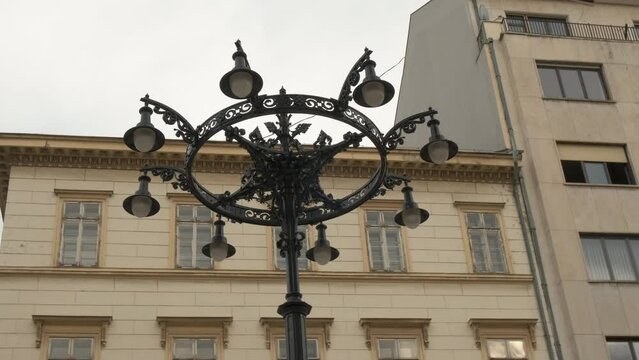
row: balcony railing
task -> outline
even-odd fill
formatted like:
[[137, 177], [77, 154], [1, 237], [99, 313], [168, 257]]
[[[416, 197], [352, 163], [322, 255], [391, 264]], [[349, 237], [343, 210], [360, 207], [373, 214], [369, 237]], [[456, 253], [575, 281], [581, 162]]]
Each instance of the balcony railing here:
[[574, 38], [604, 40], [629, 41], [639, 41], [639, 28], [631, 26], [621, 26], [575, 23], [566, 22], [562, 19], [542, 18], [527, 18], [515, 17], [513, 18], [505, 18], [503, 22], [504, 30], [507, 33], [526, 34], [535, 35]]

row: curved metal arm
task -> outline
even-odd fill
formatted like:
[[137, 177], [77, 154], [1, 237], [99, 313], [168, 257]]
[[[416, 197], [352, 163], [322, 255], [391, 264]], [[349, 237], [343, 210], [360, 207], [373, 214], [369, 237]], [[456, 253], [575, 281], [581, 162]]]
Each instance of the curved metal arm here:
[[174, 179], [171, 183], [174, 189], [179, 188], [184, 191], [189, 191], [189, 188], [186, 177], [186, 171], [182, 168], [172, 167], [168, 166], [164, 167], [156, 166], [151, 167], [145, 167], [139, 170], [142, 172], [150, 172], [154, 176], [160, 176], [163, 182], [168, 182]]
[[356, 86], [359, 81], [360, 77], [359, 73], [364, 69], [363, 65], [370, 57], [372, 50], [365, 48], [364, 54], [357, 60], [349, 72], [345, 79], [338, 98], [338, 110], [343, 111], [347, 108], [349, 103], [352, 98], [350, 95], [351, 93], [351, 87]]
[[417, 125], [426, 122], [426, 117], [434, 118], [434, 117], [438, 112], [430, 107], [429, 110], [424, 112], [418, 113], [408, 117], [402, 120], [396, 124], [386, 133], [382, 139], [382, 142], [386, 150], [389, 151], [396, 149], [398, 145], [403, 144], [405, 138], [402, 133], [414, 133]]
[[175, 131], [176, 136], [182, 138], [187, 144], [194, 144], [198, 139], [198, 135], [191, 124], [182, 116], [178, 112], [166, 105], [149, 98], [148, 93], [146, 96], [140, 99], [140, 101], [144, 102], [146, 106], [153, 105], [153, 111], [157, 114], [162, 115], [162, 119], [166, 124], [171, 125], [177, 124], [177, 128]]

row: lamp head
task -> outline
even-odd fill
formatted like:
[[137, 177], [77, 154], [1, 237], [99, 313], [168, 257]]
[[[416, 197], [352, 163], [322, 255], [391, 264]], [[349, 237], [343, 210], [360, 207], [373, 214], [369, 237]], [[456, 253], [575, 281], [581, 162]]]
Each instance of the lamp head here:
[[126, 132], [123, 137], [124, 143], [131, 149], [138, 152], [149, 153], [157, 150], [162, 147], [165, 141], [164, 135], [152, 125], [150, 117], [153, 112], [151, 108], [146, 105], [140, 108], [141, 120], [135, 127], [133, 127]]
[[321, 265], [324, 265], [331, 261], [335, 259], [339, 256], [339, 252], [337, 249], [330, 246], [330, 241], [327, 240], [326, 235], [326, 225], [320, 223], [316, 228], [318, 231], [318, 238], [315, 242], [314, 247], [310, 249], [306, 252], [306, 256], [309, 260], [314, 261]]
[[428, 219], [429, 215], [428, 211], [423, 209], [419, 208], [418, 204], [413, 200], [412, 193], [412, 187], [406, 185], [402, 190], [404, 194], [404, 202], [402, 210], [397, 213], [394, 218], [395, 222], [402, 226], [406, 226], [411, 229], [417, 228], [420, 224], [424, 222]]
[[442, 164], [456, 155], [458, 151], [458, 145], [454, 142], [446, 139], [440, 132], [438, 127], [440, 122], [433, 116], [437, 113], [434, 112], [427, 124], [431, 131], [431, 135], [427, 144], [423, 146], [420, 151], [420, 155], [422, 159], [428, 162], [436, 164]]
[[207, 244], [202, 248], [202, 252], [204, 255], [213, 259], [213, 261], [219, 262], [225, 259], [233, 256], [236, 252], [236, 248], [228, 243], [226, 238], [224, 235], [224, 228], [225, 222], [218, 218], [218, 220], [214, 222], [215, 230], [214, 235], [211, 243]]
[[379, 78], [375, 73], [375, 62], [371, 60], [367, 60], [363, 65], [365, 70], [365, 78], [360, 85], [356, 87], [353, 93], [353, 98], [355, 102], [361, 106], [368, 107], [379, 107], [389, 102], [394, 97], [394, 88], [390, 83]]
[[148, 190], [148, 183], [150, 182], [150, 178], [145, 174], [139, 177], [139, 188], [134, 195], [132, 195], [126, 198], [123, 203], [123, 208], [130, 214], [140, 218], [152, 216], [158, 212], [160, 208], [159, 202], [153, 198]]
[[233, 59], [235, 62], [235, 67], [230, 71], [224, 75], [220, 81], [220, 90], [227, 96], [236, 99], [242, 99], [249, 98], [258, 94], [261, 90], [263, 85], [263, 81], [260, 75], [256, 72], [250, 69], [250, 67], [246, 57], [246, 53], [242, 49], [239, 39], [236, 43], [237, 50], [233, 55]]

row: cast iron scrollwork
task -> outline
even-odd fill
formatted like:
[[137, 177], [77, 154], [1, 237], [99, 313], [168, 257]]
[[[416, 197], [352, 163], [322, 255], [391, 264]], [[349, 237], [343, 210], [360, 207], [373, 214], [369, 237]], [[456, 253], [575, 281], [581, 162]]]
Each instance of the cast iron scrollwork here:
[[360, 72], [364, 69], [363, 65], [365, 61], [369, 59], [372, 51], [366, 48], [363, 55], [358, 59], [351, 69], [346, 77], [340, 92], [338, 99], [338, 111], [344, 111], [349, 107], [349, 103], [352, 99], [351, 92], [351, 88], [357, 85], [360, 79]]
[[181, 168], [171, 167], [146, 167], [141, 169], [141, 171], [150, 171], [153, 176], [159, 176], [163, 182], [170, 182], [174, 189], [178, 189], [179, 188], [184, 191], [188, 191], [189, 188], [185, 170]]
[[177, 129], [175, 129], [175, 135], [183, 139], [183, 141], [189, 144], [194, 144], [199, 139], [198, 133], [186, 119], [176, 111], [168, 106], [154, 100], [150, 99], [148, 94], [139, 100], [148, 105], [153, 105], [153, 111], [157, 114], [162, 115], [162, 119], [166, 124], [171, 125], [177, 124]]
[[399, 144], [400, 145], [404, 143], [404, 138], [403, 133], [414, 133], [418, 125], [426, 122], [426, 117], [433, 117], [438, 113], [430, 107], [428, 111], [416, 114], [406, 118], [399, 122], [385, 134], [382, 140], [386, 151], [395, 150]]

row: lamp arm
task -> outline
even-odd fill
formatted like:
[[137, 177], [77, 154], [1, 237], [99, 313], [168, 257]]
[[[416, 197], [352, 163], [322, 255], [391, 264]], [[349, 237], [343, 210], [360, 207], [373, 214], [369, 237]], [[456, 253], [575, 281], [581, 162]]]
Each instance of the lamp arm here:
[[140, 169], [140, 171], [145, 173], [150, 171], [153, 176], [159, 176], [163, 182], [167, 182], [172, 181], [171, 183], [174, 189], [179, 188], [184, 191], [189, 191], [189, 188], [186, 177], [186, 171], [182, 168], [167, 166], [163, 167], [157, 166], [151, 167], [145, 167]]
[[357, 85], [359, 81], [360, 77], [359, 73], [364, 69], [363, 63], [368, 60], [372, 51], [367, 48], [365, 48], [364, 54], [357, 60], [347, 75], [345, 79], [338, 98], [338, 110], [343, 111], [348, 108], [348, 104], [352, 98], [350, 95], [352, 87]]
[[162, 115], [162, 119], [166, 124], [171, 125], [177, 124], [177, 129], [175, 129], [175, 135], [187, 143], [193, 145], [198, 141], [198, 134], [190, 123], [181, 115], [176, 111], [168, 106], [152, 99], [150, 99], [148, 93], [146, 96], [140, 99], [140, 101], [145, 103], [146, 106], [151, 105], [153, 106], [153, 111], [157, 114]]
[[424, 112], [418, 113], [408, 117], [395, 124], [382, 138], [382, 142], [387, 152], [397, 149], [397, 146], [404, 143], [404, 138], [403, 133], [414, 133], [417, 125], [426, 122], [426, 117], [434, 117], [438, 112], [430, 107], [429, 110]]

